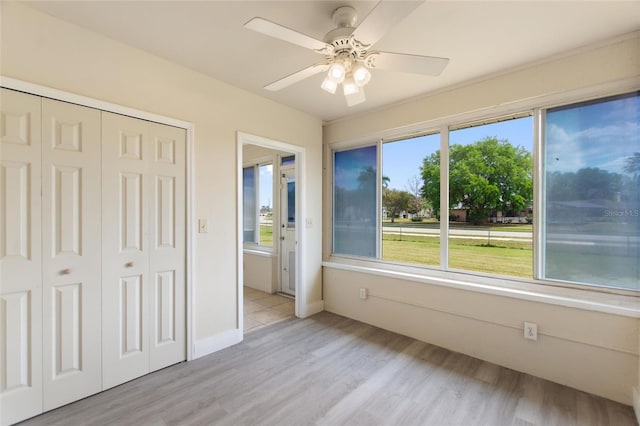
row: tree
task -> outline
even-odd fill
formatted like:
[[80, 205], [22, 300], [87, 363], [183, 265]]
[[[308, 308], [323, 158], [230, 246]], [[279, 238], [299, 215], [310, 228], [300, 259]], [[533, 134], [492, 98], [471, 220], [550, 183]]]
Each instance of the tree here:
[[574, 172], [555, 172], [547, 175], [546, 196], [547, 200], [552, 201], [593, 200], [616, 200], [623, 188], [624, 184], [624, 177], [620, 174], [611, 172], [597, 168], [582, 168]]
[[401, 191], [396, 189], [383, 188], [383, 197], [382, 201], [387, 213], [391, 218], [391, 222], [394, 222], [394, 218], [400, 214], [408, 209], [410, 202], [412, 198], [412, 195], [405, 191]]
[[272, 213], [272, 209], [271, 206], [267, 205], [262, 205], [260, 209], [260, 214], [267, 214]]
[[421, 193], [424, 199], [432, 206], [433, 212], [436, 218], [440, 218], [440, 152], [439, 150], [423, 159], [422, 173], [423, 185], [421, 189]]
[[[487, 220], [493, 209], [503, 212], [518, 212], [523, 209], [532, 201], [533, 195], [532, 172], [532, 155], [523, 148], [514, 146], [505, 140], [499, 140], [495, 137], [489, 137], [468, 145], [451, 145], [449, 155], [449, 201], [450, 207], [458, 205], [468, 210], [468, 220], [476, 225]], [[440, 200], [440, 151], [424, 158], [422, 170], [423, 186], [423, 195], [437, 210]]]
[[414, 175], [414, 176], [408, 179], [406, 189], [410, 193], [411, 197], [408, 208], [407, 207], [407, 212], [413, 214], [417, 214], [421, 212], [425, 207], [425, 201], [422, 195], [422, 181], [418, 175]]
[[572, 172], [567, 172], [563, 173], [557, 171], [552, 173], [548, 173], [546, 179], [547, 180], [545, 192], [547, 201], [564, 201], [576, 199], [576, 173]]
[[583, 168], [576, 171], [575, 182], [575, 192], [574, 199], [591, 200], [599, 199], [604, 200], [608, 199], [615, 200], [615, 194], [620, 192], [622, 187], [622, 176], [617, 173], [613, 173], [597, 168]]
[[640, 205], [640, 191], [638, 190], [640, 185], [640, 152], [636, 152], [626, 159], [626, 164], [624, 169], [625, 173], [632, 174], [633, 178], [626, 181], [624, 187], [624, 191], [627, 198], [630, 202], [635, 202], [637, 206]]
[[339, 205], [346, 206], [350, 206], [350, 208], [336, 210], [336, 219], [344, 221], [356, 221], [370, 217], [371, 213], [376, 211], [376, 193], [377, 189], [376, 182], [376, 172], [373, 167], [369, 166], [360, 169], [357, 179], [358, 184], [357, 188], [344, 188], [336, 184], [335, 189], [335, 202]]
[[636, 152], [630, 156], [626, 158], [626, 163], [624, 169], [626, 173], [634, 175], [634, 179], [638, 179], [640, 176], [640, 152]]
[[382, 184], [383, 188], [388, 188], [388, 186], [390, 182], [390, 178], [387, 176], [382, 176]]

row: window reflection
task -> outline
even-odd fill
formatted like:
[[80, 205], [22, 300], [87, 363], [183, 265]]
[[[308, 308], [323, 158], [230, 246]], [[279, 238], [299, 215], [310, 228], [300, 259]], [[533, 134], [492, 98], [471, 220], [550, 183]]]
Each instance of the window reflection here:
[[623, 288], [640, 289], [640, 249], [640, 96], [634, 94], [547, 110], [545, 132], [545, 240], [545, 278]]

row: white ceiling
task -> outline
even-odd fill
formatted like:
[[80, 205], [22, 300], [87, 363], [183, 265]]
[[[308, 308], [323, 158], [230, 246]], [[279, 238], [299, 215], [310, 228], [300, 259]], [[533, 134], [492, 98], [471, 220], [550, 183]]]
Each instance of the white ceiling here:
[[245, 29], [242, 25], [253, 17], [259, 16], [322, 40], [327, 32], [334, 28], [330, 13], [338, 6], [351, 5], [358, 11], [359, 18], [365, 17], [377, 1], [337, 1], [61, 1], [29, 2], [31, 6], [56, 17], [85, 27], [126, 44], [136, 47], [252, 92], [309, 113], [327, 121], [397, 102], [452, 85], [518, 66], [569, 50], [640, 29], [640, 1], [426, 1], [375, 45], [375, 49], [423, 55], [449, 57], [451, 62], [440, 76], [434, 77], [375, 70], [366, 90], [367, 101], [350, 109], [339, 91], [332, 96], [319, 88], [323, 75], [317, 75], [277, 92], [265, 91], [262, 86], [322, 60], [321, 56], [304, 48]]

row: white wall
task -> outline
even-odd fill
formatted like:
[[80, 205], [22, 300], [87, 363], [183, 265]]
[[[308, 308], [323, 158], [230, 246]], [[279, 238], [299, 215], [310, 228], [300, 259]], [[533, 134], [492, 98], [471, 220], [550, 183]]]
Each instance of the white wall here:
[[277, 261], [277, 255], [270, 253], [262, 253], [258, 254], [245, 252], [243, 255], [243, 285], [267, 293], [274, 293], [276, 290], [274, 272], [274, 261]]
[[[631, 404], [632, 387], [636, 385], [638, 364], [638, 320], [634, 318], [480, 293], [416, 282], [409, 279], [396, 279], [326, 267], [324, 273], [325, 309], [329, 311], [481, 359], [563, 384], [624, 403]], [[538, 342], [523, 339], [522, 325], [524, 321], [538, 323]], [[370, 295], [364, 302], [358, 298], [359, 288], [367, 288]]]
[[209, 234], [195, 234], [194, 243], [195, 264], [193, 277], [195, 311], [194, 322], [196, 342], [203, 341], [237, 328], [236, 287], [237, 244], [236, 239], [236, 132], [241, 131], [305, 147], [307, 154], [305, 194], [307, 213], [313, 220], [314, 226], [307, 230], [308, 242], [305, 252], [307, 303], [319, 302], [321, 297], [321, 181], [322, 123], [316, 118], [239, 89], [92, 32], [41, 13], [21, 4], [10, 2], [1, 2], [1, 75], [141, 110], [192, 122], [195, 127], [194, 156], [194, 217], [209, 219]]
[[[554, 304], [459, 289], [433, 284], [407, 276], [396, 278], [369, 273], [362, 270], [346, 270], [330, 262], [324, 268], [323, 284], [326, 310], [330, 311], [447, 348], [628, 404], [632, 404], [632, 388], [639, 384], [639, 322], [640, 302], [637, 297], [627, 297], [625, 304], [636, 310], [635, 317], [601, 312]], [[601, 45], [589, 47], [551, 59], [382, 109], [326, 124], [324, 128], [325, 150], [330, 151], [332, 144], [350, 141], [374, 141], [386, 132], [395, 132], [403, 128], [420, 129], [420, 123], [442, 120], [462, 114], [549, 97], [566, 91], [607, 86], [615, 82], [640, 87], [640, 32]], [[523, 321], [537, 322], [539, 329], [539, 340], [535, 342], [523, 339]], [[330, 184], [325, 189], [325, 219], [330, 217]], [[362, 287], [369, 289], [371, 297], [360, 301], [358, 289]], [[329, 259], [329, 243], [325, 240], [325, 258]], [[325, 235], [331, 235], [330, 223], [327, 219]]]

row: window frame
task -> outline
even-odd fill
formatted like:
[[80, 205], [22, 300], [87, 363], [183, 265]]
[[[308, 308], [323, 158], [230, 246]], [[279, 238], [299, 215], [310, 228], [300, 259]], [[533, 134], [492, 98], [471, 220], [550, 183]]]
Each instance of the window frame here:
[[[328, 144], [325, 159], [327, 167], [327, 182], [330, 188], [326, 211], [330, 212], [326, 234], [329, 240], [325, 246], [325, 261], [346, 266], [363, 267], [372, 271], [406, 274], [424, 277], [438, 277], [472, 283], [479, 280], [493, 286], [508, 288], [513, 284], [536, 291], [556, 288], [640, 297], [640, 290], [607, 287], [585, 283], [568, 282], [544, 278], [543, 252], [544, 228], [541, 224], [544, 181], [543, 167], [545, 111], [552, 108], [632, 93], [640, 90], [640, 84], [637, 79], [631, 79], [514, 102], [508, 105], [498, 106], [419, 123], [409, 126], [382, 131], [360, 138]], [[333, 164], [334, 152], [374, 145], [378, 146], [378, 183], [377, 200], [378, 210], [381, 211], [382, 172], [380, 155], [382, 143], [433, 133], [440, 133], [441, 168], [441, 211], [448, 211], [449, 193], [449, 130], [494, 121], [502, 117], [521, 114], [530, 115], [533, 120], [533, 203], [534, 217], [532, 233], [533, 257], [533, 276], [529, 278], [491, 274], [473, 271], [448, 269], [448, 221], [441, 221], [440, 234], [440, 266], [433, 266], [385, 261], [381, 259], [381, 228], [377, 234], [377, 258], [365, 258], [333, 253], [334, 184], [333, 179], [334, 168]], [[377, 214], [377, 222], [381, 221], [381, 214]]]

